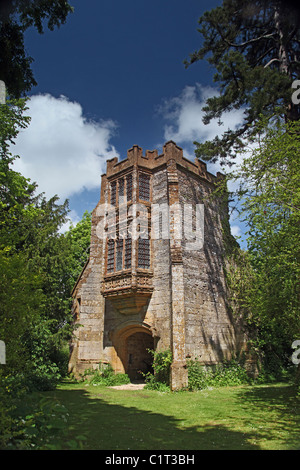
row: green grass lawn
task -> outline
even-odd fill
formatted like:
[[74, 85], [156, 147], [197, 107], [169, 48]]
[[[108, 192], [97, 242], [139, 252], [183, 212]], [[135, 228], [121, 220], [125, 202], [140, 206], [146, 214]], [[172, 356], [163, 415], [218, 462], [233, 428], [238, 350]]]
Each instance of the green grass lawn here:
[[260, 450], [295, 449], [300, 448], [300, 439], [299, 401], [292, 386], [281, 384], [265, 386], [245, 386], [216, 388], [194, 392], [165, 393], [147, 390], [117, 390], [106, 387], [67, 383], [61, 385], [55, 391], [42, 394], [64, 406], [68, 414], [63, 431], [55, 436], [54, 443], [57, 448], [68, 449], [76, 441], [81, 443], [83, 449], [95, 450], [99, 449], [110, 450], [200, 450], [210, 449], [249, 450]]

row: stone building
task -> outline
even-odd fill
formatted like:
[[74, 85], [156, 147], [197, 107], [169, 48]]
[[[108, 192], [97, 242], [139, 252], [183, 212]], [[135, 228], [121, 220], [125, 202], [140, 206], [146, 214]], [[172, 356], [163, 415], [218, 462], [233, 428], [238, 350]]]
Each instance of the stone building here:
[[97, 367], [99, 363], [110, 363], [116, 372], [126, 372], [132, 380], [141, 377], [139, 371], [147, 372], [152, 365], [148, 349], [164, 350], [170, 348], [173, 355], [171, 370], [171, 385], [173, 390], [187, 385], [186, 358], [196, 358], [204, 364], [215, 364], [230, 357], [236, 352], [240, 339], [227, 308], [226, 288], [223, 270], [224, 258], [223, 227], [228, 219], [228, 208], [220, 198], [210, 196], [222, 174], [215, 176], [207, 171], [206, 164], [197, 159], [194, 163], [184, 157], [182, 149], [170, 140], [163, 146], [163, 153], [159, 155], [157, 150], [143, 152], [140, 147], [134, 146], [128, 151], [127, 158], [120, 161], [116, 158], [107, 161], [107, 172], [102, 176], [100, 201], [93, 211], [90, 256], [73, 290], [73, 309], [75, 322], [80, 324], [71, 347], [70, 368], [76, 375], [88, 368]]

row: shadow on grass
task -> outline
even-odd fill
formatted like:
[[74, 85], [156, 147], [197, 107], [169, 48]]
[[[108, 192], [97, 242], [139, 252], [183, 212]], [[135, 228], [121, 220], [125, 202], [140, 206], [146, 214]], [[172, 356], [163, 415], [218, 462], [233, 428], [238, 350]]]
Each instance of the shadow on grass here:
[[180, 421], [174, 417], [143, 410], [134, 407], [108, 403], [101, 398], [101, 392], [94, 398], [83, 390], [56, 390], [55, 398], [68, 408], [69, 415], [66, 434], [61, 441], [60, 446], [67, 449], [67, 443], [70, 439], [75, 440], [80, 436], [84, 436], [83, 446], [85, 450], [186, 450], [210, 450], [225, 449], [233, 450], [244, 449], [253, 450], [261, 448], [249, 442], [253, 435], [231, 430], [219, 424], [213, 424], [196, 427], [180, 428]]
[[238, 397], [239, 401], [248, 411], [252, 407], [253, 411], [253, 415], [267, 412], [274, 413], [274, 424], [273, 426], [274, 434], [272, 434], [272, 430], [267, 432], [260, 432], [260, 437], [270, 440], [275, 439], [279, 434], [283, 444], [285, 443], [287, 449], [300, 449], [300, 401], [297, 395], [296, 387], [292, 385], [282, 384], [281, 385], [255, 386], [250, 389], [241, 389]]

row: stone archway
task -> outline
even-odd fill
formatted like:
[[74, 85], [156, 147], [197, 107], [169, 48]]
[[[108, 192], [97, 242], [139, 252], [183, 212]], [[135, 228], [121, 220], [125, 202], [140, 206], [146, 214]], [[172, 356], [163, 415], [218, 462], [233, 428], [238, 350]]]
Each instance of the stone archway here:
[[131, 380], [142, 380], [145, 373], [152, 371], [152, 365], [153, 359], [152, 355], [148, 352], [149, 349], [153, 350], [154, 346], [154, 341], [152, 336], [147, 333], [143, 332], [136, 332], [129, 336], [128, 337], [126, 342], [127, 348], [127, 365], [125, 368], [126, 372]]
[[[129, 378], [133, 381], [138, 380], [143, 380], [143, 376], [141, 372], [146, 373], [152, 370], [152, 356], [147, 349], [153, 350], [155, 346], [152, 334], [149, 328], [141, 324], [132, 324], [124, 327], [113, 335], [113, 345], [120, 365], [124, 372], [128, 374]], [[115, 368], [121, 370], [118, 366]]]

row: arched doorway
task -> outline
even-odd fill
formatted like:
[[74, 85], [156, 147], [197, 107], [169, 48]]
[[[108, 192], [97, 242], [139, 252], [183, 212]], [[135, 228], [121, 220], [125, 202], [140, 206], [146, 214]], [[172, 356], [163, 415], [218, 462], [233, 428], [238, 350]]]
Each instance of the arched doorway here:
[[[133, 381], [145, 379], [141, 373], [146, 373], [152, 370], [152, 362], [153, 358], [149, 351], [149, 350], [154, 350], [155, 345], [153, 336], [150, 329], [140, 324], [130, 324], [119, 330], [113, 335], [113, 345], [120, 365], [124, 372], [128, 374], [129, 378]], [[116, 370], [120, 370], [119, 366]]]
[[153, 336], [143, 332], [137, 332], [127, 337], [127, 367], [125, 367], [125, 370], [131, 380], [141, 380], [145, 377], [142, 375], [152, 371], [152, 366], [153, 358], [149, 350], [153, 350], [154, 346]]

